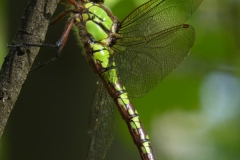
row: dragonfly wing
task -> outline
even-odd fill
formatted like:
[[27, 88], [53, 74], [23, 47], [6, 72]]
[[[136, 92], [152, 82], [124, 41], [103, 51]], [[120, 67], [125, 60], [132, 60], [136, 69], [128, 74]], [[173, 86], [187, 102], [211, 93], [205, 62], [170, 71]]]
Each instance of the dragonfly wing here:
[[137, 8], [124, 19], [121, 23], [121, 27], [118, 32], [122, 37], [133, 37], [146, 36], [154, 34], [162, 31], [171, 27], [180, 25], [186, 22], [187, 20], [197, 8], [201, 3], [204, 0], [151, 0]]
[[123, 37], [118, 39], [117, 43], [113, 46], [113, 50], [115, 51], [114, 56], [119, 76], [122, 82], [125, 86], [130, 96], [135, 97], [140, 97], [149, 92], [152, 88], [156, 86], [158, 82], [162, 80], [171, 71], [179, 65], [182, 60], [186, 57], [190, 49], [193, 45], [195, 37], [195, 33], [193, 28], [186, 24], [166, 29], [162, 31], [149, 36], [129, 37]]
[[88, 160], [103, 160], [109, 147], [112, 142], [113, 138], [114, 130], [114, 114], [113, 109], [114, 103], [110, 96], [109, 95], [102, 82], [99, 82], [97, 91], [96, 91], [93, 103], [92, 108], [91, 120], [89, 126], [90, 140], [88, 152]]
[[118, 35], [117, 43], [112, 47], [115, 52], [114, 57], [118, 71], [119, 76], [126, 88], [130, 96], [137, 97], [141, 97], [149, 91], [171, 71], [179, 65], [181, 61], [185, 58], [193, 44], [195, 39], [194, 29], [190, 26], [184, 24], [192, 13], [200, 4], [203, 0], [151, 0], [136, 9], [131, 13], [122, 21], [118, 32], [119, 36]]

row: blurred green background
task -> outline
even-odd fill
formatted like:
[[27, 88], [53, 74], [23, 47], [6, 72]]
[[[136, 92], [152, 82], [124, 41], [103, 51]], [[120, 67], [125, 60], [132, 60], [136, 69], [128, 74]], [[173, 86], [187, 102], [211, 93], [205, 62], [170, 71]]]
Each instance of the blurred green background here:
[[[187, 23], [192, 25], [196, 31], [196, 42], [189, 55], [180, 66], [152, 91], [144, 97], [133, 101], [150, 136], [158, 160], [240, 160], [240, 83], [239, 79], [240, 45], [240, 0], [211, 0], [203, 2]], [[3, 135], [0, 141], [0, 160], [50, 160], [54, 159], [63, 160], [86, 159], [89, 136], [87, 132], [88, 118], [91, 104], [96, 86], [97, 77], [87, 63], [85, 58], [81, 55], [75, 36], [71, 33], [63, 54], [57, 61], [29, 75], [9, 119]], [[0, 5], [0, 62], [8, 51], [6, 44], [10, 44], [17, 31], [21, 17], [29, 0], [13, 1], [1, 0]], [[116, 120], [115, 138], [112, 145], [107, 154], [106, 160], [136, 160], [140, 159], [138, 152], [129, 135], [127, 128], [116, 109]], [[119, 19], [122, 19], [135, 8], [147, 0], [106, 0], [107, 5]], [[66, 20], [64, 20], [49, 29], [46, 39], [46, 43], [55, 43], [61, 36]], [[45, 62], [55, 55], [57, 49], [50, 49], [42, 48], [35, 64]], [[55, 16], [65, 9], [63, 5], [59, 5]]]

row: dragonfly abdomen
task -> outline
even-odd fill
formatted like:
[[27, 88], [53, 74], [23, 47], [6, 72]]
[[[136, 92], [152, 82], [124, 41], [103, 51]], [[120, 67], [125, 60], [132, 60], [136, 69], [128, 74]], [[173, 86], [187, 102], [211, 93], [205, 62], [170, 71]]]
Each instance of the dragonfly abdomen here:
[[111, 67], [107, 68], [103, 68], [104, 72], [98, 72], [99, 77], [102, 79], [109, 93], [114, 100], [120, 112], [122, 117], [125, 121], [128, 127], [134, 142], [137, 146], [141, 155], [143, 160], [155, 160], [149, 137], [146, 133], [146, 132], [140, 119], [137, 111], [134, 107], [128, 96], [126, 88], [122, 85], [119, 78], [117, 74], [117, 71], [115, 67], [115, 63], [113, 62]]
[[134, 107], [129, 98], [126, 92], [124, 92], [116, 98], [115, 97], [115, 102], [120, 112], [122, 117], [126, 122], [134, 142], [137, 146], [140, 152], [141, 156], [143, 160], [153, 160], [155, 159], [151, 145], [149, 137], [146, 132], [141, 121], [137, 111]]

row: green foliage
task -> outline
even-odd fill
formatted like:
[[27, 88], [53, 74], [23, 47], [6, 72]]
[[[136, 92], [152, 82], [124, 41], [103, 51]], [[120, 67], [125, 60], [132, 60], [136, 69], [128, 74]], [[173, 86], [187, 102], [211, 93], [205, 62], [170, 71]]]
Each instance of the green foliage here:
[[2, 66], [3, 61], [5, 56], [6, 56], [7, 49], [6, 44], [7, 40], [6, 39], [8, 30], [7, 32], [7, 30], [8, 26], [7, 28], [7, 13], [6, 15], [7, 9], [7, 5], [6, 1], [0, 1], [0, 23], [1, 21], [0, 26], [0, 34], [1, 32], [0, 37], [0, 66]]

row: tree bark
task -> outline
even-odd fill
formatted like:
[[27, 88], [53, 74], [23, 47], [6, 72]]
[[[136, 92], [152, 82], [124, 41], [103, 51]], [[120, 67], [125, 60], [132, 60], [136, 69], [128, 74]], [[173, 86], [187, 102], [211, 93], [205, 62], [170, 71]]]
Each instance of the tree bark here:
[[[23, 85], [33, 63], [39, 51], [39, 47], [33, 47], [26, 46], [22, 47], [12, 47], [9, 52], [5, 59], [0, 72], [0, 138], [3, 132], [9, 116], [17, 99]], [[32, 0], [26, 8], [24, 15], [21, 19], [21, 23], [16, 35], [11, 45], [16, 44], [30, 43], [33, 44], [42, 44], [44, 41], [50, 19], [57, 6], [58, 0]]]

